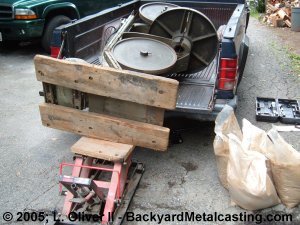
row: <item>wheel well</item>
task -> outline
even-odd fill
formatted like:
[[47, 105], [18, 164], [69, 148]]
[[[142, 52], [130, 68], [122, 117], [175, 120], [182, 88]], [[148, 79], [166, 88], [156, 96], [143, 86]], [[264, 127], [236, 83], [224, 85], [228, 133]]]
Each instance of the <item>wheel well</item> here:
[[49, 20], [56, 16], [61, 15], [62, 15], [66, 16], [73, 20], [74, 19], [78, 19], [78, 16], [75, 10], [71, 8], [63, 8], [59, 9], [51, 10], [47, 15], [45, 19], [47, 24], [47, 22], [51, 21]]

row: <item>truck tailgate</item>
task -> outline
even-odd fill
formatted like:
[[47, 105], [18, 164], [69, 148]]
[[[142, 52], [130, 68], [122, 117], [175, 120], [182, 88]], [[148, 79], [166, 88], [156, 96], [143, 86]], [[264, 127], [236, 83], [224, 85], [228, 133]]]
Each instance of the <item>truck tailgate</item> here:
[[176, 107], [176, 111], [195, 112], [212, 111], [214, 106], [214, 99], [215, 85], [217, 73], [216, 74], [217, 68], [217, 56], [209, 66], [199, 72], [187, 74], [188, 73], [175, 73], [168, 76], [170, 78], [176, 79], [180, 82], [177, 101]]

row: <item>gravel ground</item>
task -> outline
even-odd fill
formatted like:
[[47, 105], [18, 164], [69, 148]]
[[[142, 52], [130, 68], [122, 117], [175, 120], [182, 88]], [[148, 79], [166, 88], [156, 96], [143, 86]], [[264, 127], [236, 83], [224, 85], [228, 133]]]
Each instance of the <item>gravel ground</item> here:
[[[37, 45], [29, 45], [24, 47], [0, 48], [0, 74], [1, 78], [0, 87], [1, 92], [0, 101], [0, 151], [2, 159], [0, 165], [0, 216], [0, 224], [5, 224], [2, 218], [3, 212], [11, 211], [15, 216], [18, 211], [29, 210], [50, 212], [54, 208], [61, 209], [62, 197], [58, 196], [57, 176], [59, 163], [63, 161], [72, 161], [72, 155], [68, 149], [80, 138], [76, 135], [47, 128], [41, 125], [38, 109], [38, 103], [44, 101], [37, 93], [42, 89], [41, 84], [35, 80], [32, 58], [35, 54], [42, 52]], [[210, 213], [214, 212], [225, 213], [238, 213], [246, 211], [236, 206], [231, 206], [228, 192], [221, 185], [218, 179], [212, 144], [214, 138], [213, 123], [196, 123], [189, 121], [181, 121], [181, 124], [191, 124], [198, 128], [181, 133], [185, 143], [178, 145], [174, 145], [165, 153], [151, 151], [143, 149], [136, 149], [134, 157], [146, 165], [146, 170], [135, 195], [129, 211], [137, 213], [178, 213], [182, 211], [194, 211], [200, 213]], [[279, 51], [273, 44], [278, 42], [272, 29], [267, 29], [256, 20], [251, 19], [248, 34], [250, 38], [250, 50], [244, 76], [239, 88], [239, 105], [237, 111], [237, 115], [239, 122], [245, 117], [259, 127], [266, 130], [272, 127], [269, 123], [255, 122], [255, 96], [300, 98], [300, 84], [299, 77], [290, 72], [290, 60], [284, 51]], [[293, 213], [294, 224], [300, 224], [300, 207], [288, 209], [281, 204], [272, 208], [259, 211], [263, 214], [274, 213]], [[289, 133], [283, 135], [289, 143], [293, 144], [296, 149], [300, 150], [299, 133]], [[154, 224], [137, 222], [133, 223], [125, 222], [125, 224]], [[24, 224], [22, 223], [12, 222], [9, 224]], [[174, 221], [166, 224], [176, 224]], [[225, 222], [230, 225], [235, 222]], [[225, 224], [225, 223], [212, 223], [211, 224]]]
[[293, 31], [289, 28], [284, 27], [282, 28], [269, 26], [265, 26], [266, 28], [267, 29], [274, 34], [276, 35], [272, 37], [275, 38], [280, 47], [287, 47], [287, 46], [294, 52], [298, 54], [300, 54], [300, 47], [299, 49], [300, 37], [299, 32], [295, 32]]

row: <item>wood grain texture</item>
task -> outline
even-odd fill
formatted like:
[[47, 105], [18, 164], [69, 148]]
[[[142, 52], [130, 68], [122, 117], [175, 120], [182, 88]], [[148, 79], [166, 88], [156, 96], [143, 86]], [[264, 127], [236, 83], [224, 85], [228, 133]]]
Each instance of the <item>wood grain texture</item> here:
[[88, 103], [89, 101], [89, 111], [92, 112], [109, 115], [121, 118], [143, 122], [152, 124], [162, 126], [164, 121], [164, 109], [159, 108], [151, 106], [143, 105], [132, 102], [100, 96], [89, 94]]
[[110, 141], [138, 146], [162, 151], [167, 150], [170, 130], [164, 127], [130, 120], [89, 112], [52, 104], [42, 103], [39, 107], [43, 125], [53, 128], [75, 133], [85, 136]]
[[34, 59], [37, 80], [40, 81], [73, 89], [92, 94], [109, 97], [141, 104], [153, 106], [166, 109], [175, 109], [179, 82], [175, 80], [167, 78], [125, 70], [119, 70], [112, 68], [69, 61], [56, 59], [45, 56], [37, 55]]
[[73, 153], [87, 156], [100, 159], [116, 162], [121, 162], [125, 161], [132, 151], [133, 151], [134, 147], [133, 145], [118, 143], [91, 138], [86, 137], [82, 137], [70, 148]]

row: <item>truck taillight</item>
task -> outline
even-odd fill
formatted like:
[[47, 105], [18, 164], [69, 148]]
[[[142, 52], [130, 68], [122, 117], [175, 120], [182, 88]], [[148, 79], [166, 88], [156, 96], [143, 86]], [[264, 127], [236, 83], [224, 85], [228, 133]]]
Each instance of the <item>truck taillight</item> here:
[[237, 69], [223, 69], [225, 70], [220, 70], [219, 77], [221, 79], [232, 79], [234, 80], [236, 76], [237, 71], [235, 70]]
[[56, 58], [58, 57], [60, 49], [60, 47], [55, 47], [51, 46], [50, 50], [51, 48], [51, 57]]
[[237, 77], [237, 74], [238, 62], [237, 58], [231, 58], [233, 59], [225, 58], [221, 58], [220, 62], [219, 77], [218, 85], [218, 89], [225, 90], [232, 90], [234, 89]]
[[226, 69], [230, 68], [233, 69], [237, 68], [237, 59], [235, 58], [231, 59], [227, 58], [221, 58], [220, 65], [221, 70], [222, 68]]
[[218, 88], [222, 90], [233, 90], [235, 85], [235, 80], [229, 79], [219, 79], [219, 83]]

